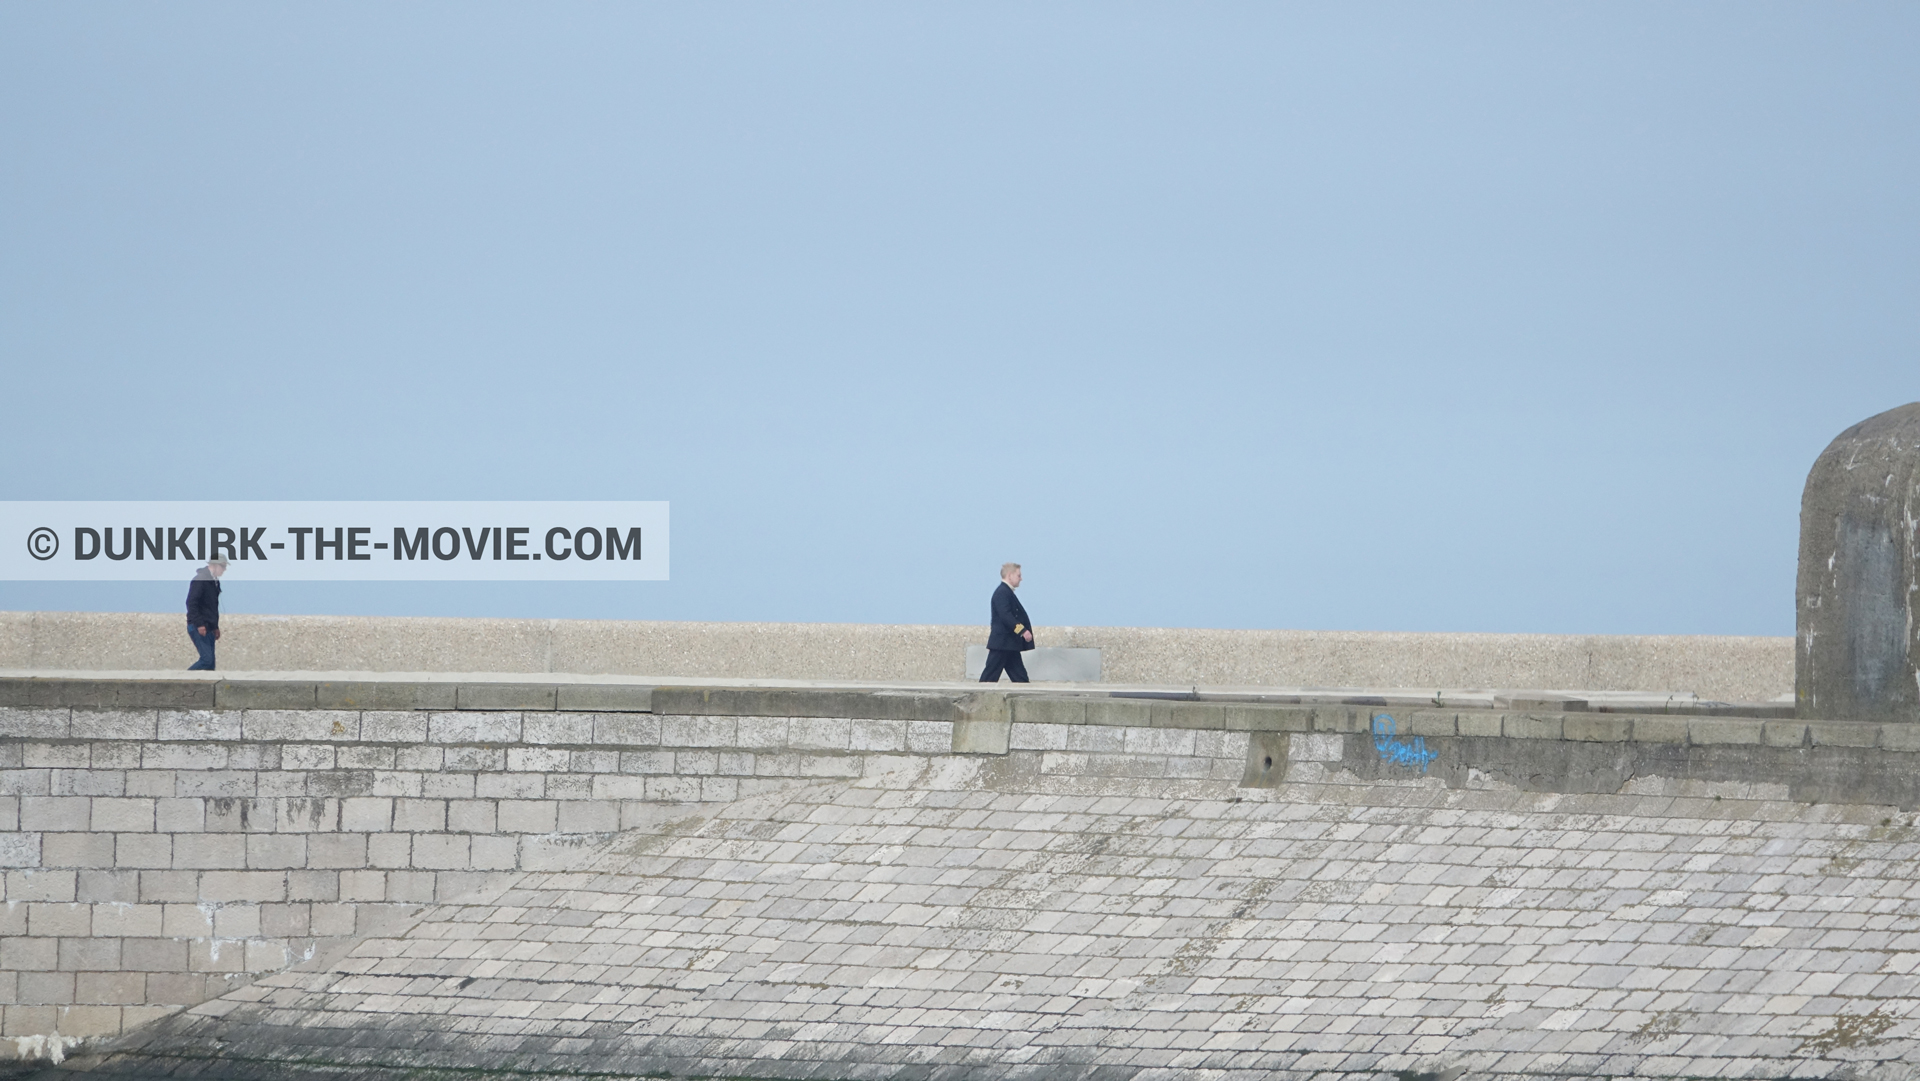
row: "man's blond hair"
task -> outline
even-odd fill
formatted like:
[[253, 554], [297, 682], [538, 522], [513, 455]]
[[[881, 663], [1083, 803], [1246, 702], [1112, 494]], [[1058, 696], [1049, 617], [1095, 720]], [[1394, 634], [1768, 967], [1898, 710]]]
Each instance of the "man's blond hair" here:
[[1000, 572], [1000, 576], [1004, 581], [1013, 571], [1021, 570], [1021, 565], [1013, 562], [1003, 563]]

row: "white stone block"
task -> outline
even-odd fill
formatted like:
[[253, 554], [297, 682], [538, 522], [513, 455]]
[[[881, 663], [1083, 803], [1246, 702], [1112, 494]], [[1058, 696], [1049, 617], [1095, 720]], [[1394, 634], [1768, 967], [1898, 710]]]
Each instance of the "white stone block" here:
[[736, 746], [750, 750], [781, 750], [787, 746], [789, 719], [782, 717], [744, 717], [737, 720]]
[[1099, 725], [1069, 725], [1064, 727], [1067, 734], [1067, 751], [1106, 754], [1123, 752], [1127, 729], [1115, 726]]
[[1195, 752], [1197, 731], [1189, 729], [1165, 729], [1124, 727], [1124, 752], [1130, 754], [1192, 756]]
[[1050, 724], [1033, 724], [1014, 722], [1010, 728], [1009, 747], [1011, 751], [1031, 750], [1066, 750], [1067, 739], [1071, 726]]
[[669, 715], [661, 718], [661, 746], [678, 747], [731, 747], [737, 745], [736, 720], [730, 717], [693, 717]]
[[319, 710], [245, 710], [242, 719], [242, 732], [245, 739], [263, 741], [352, 741], [359, 739], [360, 713], [353, 711]]
[[159, 937], [163, 932], [164, 906], [155, 904], [102, 903], [93, 905], [91, 931], [92, 936], [121, 938], [136, 937]]
[[657, 746], [660, 741], [660, 718], [645, 714], [595, 714], [593, 722], [592, 741], [597, 744], [628, 746]]
[[71, 711], [67, 709], [38, 709], [9, 707], [0, 709], [0, 738], [59, 739], [68, 738]]
[[442, 800], [401, 798], [393, 801], [392, 826], [393, 830], [419, 833], [444, 831], [447, 827], [447, 802]]
[[335, 752], [333, 747], [323, 744], [287, 744], [281, 748], [282, 768], [296, 770], [329, 770], [335, 768]]
[[516, 747], [507, 749], [507, 770], [518, 772], [565, 772], [569, 767], [572, 753], [565, 749], [553, 747]]
[[276, 902], [285, 900], [286, 876], [283, 871], [209, 871], [201, 874], [200, 891], [203, 900], [218, 902], [252, 901], [261, 902]]
[[523, 715], [521, 740], [530, 744], [551, 744], [584, 745], [594, 743], [594, 714], [578, 713], [552, 713], [530, 712]]
[[155, 710], [136, 710], [132, 711], [110, 710], [74, 709], [69, 726], [70, 738], [109, 740], [150, 740], [155, 738], [157, 727]]
[[[150, 770], [217, 770], [231, 768], [233, 745], [203, 742], [199, 743], [150, 743], [141, 746], [138, 766]], [[263, 748], [253, 748], [256, 763], [263, 758]], [[280, 756], [276, 755], [267, 768], [279, 768]]]
[[793, 718], [790, 723], [788, 741], [790, 747], [795, 750], [834, 750], [845, 751], [849, 749], [852, 721], [844, 719], [818, 718]]
[[162, 710], [157, 712], [158, 739], [175, 741], [196, 740], [217, 740], [238, 741], [242, 735], [242, 712], [230, 710], [190, 710], [184, 711]]
[[223, 905], [214, 911], [213, 935], [223, 938], [250, 938], [260, 935], [260, 906], [253, 904]]
[[1338, 733], [1292, 733], [1289, 737], [1289, 760], [1293, 762], [1337, 762], [1343, 758], [1344, 736]]
[[275, 972], [287, 967], [290, 962], [287, 942], [279, 939], [255, 939], [245, 942], [245, 971], [259, 973]]
[[909, 721], [907, 729], [907, 750], [917, 754], [948, 754], [951, 748], [954, 724], [947, 721]]
[[86, 744], [26, 743], [21, 746], [22, 764], [30, 768], [90, 768], [90, 746]]
[[476, 870], [512, 870], [517, 867], [520, 847], [518, 837], [491, 835], [474, 835], [471, 839], [469, 859], [470, 866]]
[[906, 750], [906, 720], [852, 720], [850, 724], [848, 749], [853, 752], [896, 752]]
[[557, 816], [556, 831], [563, 833], [613, 832], [619, 830], [620, 812], [618, 801], [610, 800], [566, 800], [557, 802]]
[[351, 833], [311, 834], [307, 840], [308, 853], [307, 868], [319, 869], [350, 870], [364, 868], [367, 863], [367, 851], [368, 839], [366, 835]]
[[646, 800], [646, 777], [637, 775], [599, 775], [592, 778], [592, 796], [597, 799], [626, 800]]
[[435, 743], [494, 743], [514, 743], [520, 740], [522, 715], [514, 712], [435, 712], [430, 715], [428, 723], [428, 740]]
[[158, 832], [174, 833], [203, 831], [204, 827], [205, 800], [199, 799], [166, 798], [155, 800], [156, 820], [155, 827]]
[[475, 777], [475, 795], [480, 798], [503, 799], [538, 799], [545, 794], [545, 775], [538, 773], [483, 773]]
[[[385, 872], [374, 870], [346, 870], [339, 875], [339, 898], [342, 903], [382, 902], [387, 900], [387, 876]], [[346, 931], [336, 933], [352, 933], [354, 926], [354, 918], [349, 904], [342, 904], [344, 911], [332, 913], [332, 918], [336, 923], [345, 925]], [[315, 906], [314, 915], [317, 934], [321, 906]]]
[[646, 798], [650, 800], [661, 800], [690, 802], [700, 800], [700, 780], [694, 777], [650, 776], [645, 779]]
[[403, 833], [375, 833], [367, 837], [368, 863], [373, 869], [397, 869], [411, 866], [412, 835]]
[[418, 834], [413, 838], [412, 853], [412, 867], [419, 869], [466, 869], [469, 865], [469, 849], [471, 838], [464, 834]]
[[393, 799], [382, 797], [351, 797], [341, 800], [340, 829], [348, 831], [363, 831], [384, 832], [392, 827]]
[[215, 869], [233, 869], [245, 866], [245, 836], [237, 833], [180, 834], [174, 837], [172, 865], [176, 868]]
[[656, 751], [635, 751], [621, 752], [619, 758], [619, 772], [629, 774], [671, 774], [675, 768], [675, 754], [671, 751], [660, 750]]
[[462, 771], [495, 771], [505, 769], [505, 750], [499, 747], [451, 746], [446, 748], [443, 769]]
[[152, 832], [155, 827], [155, 800], [144, 798], [97, 797], [92, 800], [90, 829], [94, 831], [133, 832]]
[[13, 870], [4, 875], [4, 900], [16, 904], [29, 901], [71, 902], [92, 899], [80, 897], [77, 891], [78, 872], [70, 869], [51, 869], [47, 870]]
[[546, 833], [555, 831], [557, 823], [557, 803], [550, 800], [530, 800], [502, 799], [497, 806], [497, 829], [504, 833]]
[[526, 870], [571, 870], [580, 864], [583, 853], [602, 841], [598, 835], [561, 835], [527, 836], [520, 838], [519, 866]]
[[23, 796], [20, 805], [20, 822], [23, 829], [31, 830], [83, 832], [90, 828], [91, 798], [78, 796]]
[[245, 837], [246, 849], [246, 868], [257, 870], [287, 870], [307, 867], [306, 835], [300, 834], [252, 834]]
[[430, 715], [423, 711], [362, 711], [361, 716], [360, 739], [371, 742], [406, 744], [414, 744], [426, 741], [428, 733]]
[[88, 769], [84, 770], [51, 770], [51, 795], [120, 796], [126, 795], [126, 774], [123, 770], [103, 769]]
[[713, 751], [680, 750], [673, 753], [673, 773], [685, 775], [709, 775], [718, 771], [718, 753]]
[[497, 829], [495, 801], [474, 799], [457, 799], [447, 802], [447, 828], [452, 831], [471, 833], [492, 833]]

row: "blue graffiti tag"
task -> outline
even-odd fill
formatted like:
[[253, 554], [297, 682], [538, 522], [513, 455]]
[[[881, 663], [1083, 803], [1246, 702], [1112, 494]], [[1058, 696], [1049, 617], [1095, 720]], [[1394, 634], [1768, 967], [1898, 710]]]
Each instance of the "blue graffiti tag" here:
[[1421, 772], [1427, 772], [1429, 764], [1438, 757], [1437, 752], [1430, 751], [1426, 746], [1423, 737], [1416, 736], [1406, 742], [1397, 737], [1397, 725], [1395, 719], [1389, 714], [1374, 714], [1371, 727], [1374, 746], [1382, 760], [1398, 766], [1418, 767]]

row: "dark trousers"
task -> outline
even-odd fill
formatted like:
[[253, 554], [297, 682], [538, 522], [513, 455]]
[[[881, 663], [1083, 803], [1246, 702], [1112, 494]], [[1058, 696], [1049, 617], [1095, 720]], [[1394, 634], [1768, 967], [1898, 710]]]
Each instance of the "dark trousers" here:
[[188, 633], [199, 655], [199, 660], [187, 670], [215, 670], [215, 641], [212, 636], [214, 628], [210, 627], [205, 635], [200, 634], [192, 623], [188, 624]]
[[1029, 679], [1019, 650], [989, 650], [987, 662], [981, 676], [981, 682], [997, 683], [1003, 670], [1012, 682], [1019, 683], [1028, 683]]

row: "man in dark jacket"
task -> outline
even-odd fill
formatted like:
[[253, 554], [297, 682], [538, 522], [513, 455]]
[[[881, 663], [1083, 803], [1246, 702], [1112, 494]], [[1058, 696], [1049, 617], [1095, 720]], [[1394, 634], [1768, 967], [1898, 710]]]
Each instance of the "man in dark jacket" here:
[[1022, 578], [1021, 566], [1016, 563], [1003, 564], [1001, 575], [1002, 581], [993, 594], [991, 605], [991, 625], [988, 646], [988, 660], [981, 676], [981, 682], [997, 683], [1003, 670], [1015, 684], [1030, 682], [1020, 653], [1034, 648], [1034, 637], [1029, 618], [1014, 591], [1020, 585]]
[[227, 568], [227, 561], [216, 558], [198, 570], [190, 585], [186, 603], [187, 621], [189, 636], [199, 654], [199, 660], [188, 669], [215, 671], [215, 642], [220, 638], [219, 619], [219, 599], [221, 588], [218, 580]]

